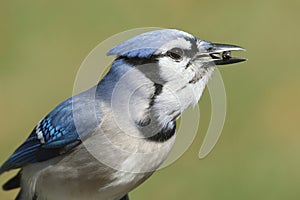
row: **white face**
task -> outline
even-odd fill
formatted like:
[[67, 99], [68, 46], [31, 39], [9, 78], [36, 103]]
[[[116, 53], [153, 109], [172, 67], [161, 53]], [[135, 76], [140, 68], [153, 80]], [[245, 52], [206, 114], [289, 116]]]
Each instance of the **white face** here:
[[159, 110], [176, 110], [170, 118], [181, 114], [188, 106], [197, 104], [214, 69], [214, 65], [207, 65], [199, 56], [202, 50], [198, 47], [199, 45], [198, 41], [194, 40], [195, 41], [183, 38], [179, 38], [168, 43], [159, 49], [155, 54], [160, 55], [157, 59], [158, 61], [159, 75], [165, 82], [163, 85], [163, 93], [157, 97], [156, 101], [160, 103], [157, 104]]
[[[208, 56], [204, 57], [198, 57], [201, 53], [205, 53], [205, 49], [201, 48], [201, 42], [202, 41], [188, 38], [178, 38], [169, 42], [164, 45], [155, 52], [156, 55], [161, 55], [158, 60], [159, 66], [161, 66], [161, 70], [163, 77], [164, 75], [165, 80], [172, 81], [172, 77], [177, 79], [179, 78], [188, 79], [183, 82], [189, 81], [194, 83], [198, 81], [201, 77], [206, 75], [208, 65], [204, 66], [205, 60], [207, 63], [207, 59], [212, 59]], [[214, 67], [211, 64], [210, 67]]]
[[[198, 55], [205, 53], [205, 49], [201, 49], [200, 41], [190, 37], [183, 36], [169, 42], [164, 45], [155, 52], [151, 58], [147, 59], [132, 58], [127, 60], [130, 64], [136, 66], [132, 68], [129, 64], [127, 74], [128, 80], [126, 79], [124, 84], [120, 84], [126, 88], [119, 91], [124, 94], [120, 96], [125, 96], [130, 93], [130, 98], [134, 99], [132, 105], [132, 116], [136, 117], [135, 121], [148, 121], [148, 116], [155, 121], [161, 123], [160, 127], [166, 127], [168, 123], [175, 120], [179, 116], [191, 105], [197, 104], [208, 81], [213, 71], [214, 67], [205, 65], [206, 60], [209, 56], [203, 57]], [[124, 77], [123, 71], [121, 72], [118, 67], [115, 71], [120, 72], [120, 77]], [[128, 71], [132, 71], [132, 76], [128, 76]], [[137, 88], [142, 88], [139, 90], [134, 90]], [[123, 102], [118, 98], [118, 102]], [[156, 90], [158, 85], [160, 89]]]
[[158, 60], [158, 64], [160, 67], [160, 74], [163, 79], [167, 81], [166, 85], [175, 91], [182, 90], [183, 87], [186, 90], [193, 90], [189, 96], [194, 96], [194, 101], [189, 103], [197, 103], [201, 95], [206, 84], [214, 69], [214, 65], [210, 64], [204, 64], [205, 58], [201, 57], [201, 58], [196, 57], [204, 50], [200, 48], [200, 44], [198, 41], [185, 39], [186, 38], [179, 38], [168, 43], [159, 49], [159, 53], [166, 56], [161, 56]]

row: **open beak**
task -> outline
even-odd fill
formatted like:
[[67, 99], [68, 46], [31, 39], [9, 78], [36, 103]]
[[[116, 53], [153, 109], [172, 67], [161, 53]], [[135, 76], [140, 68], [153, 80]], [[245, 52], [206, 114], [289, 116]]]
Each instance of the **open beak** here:
[[245, 61], [248, 60], [244, 58], [240, 58], [232, 57], [231, 52], [234, 51], [244, 51], [246, 50], [241, 47], [233, 45], [225, 44], [211, 43], [211, 46], [207, 50], [208, 53], [212, 59], [213, 62], [217, 65], [223, 65], [236, 63]]

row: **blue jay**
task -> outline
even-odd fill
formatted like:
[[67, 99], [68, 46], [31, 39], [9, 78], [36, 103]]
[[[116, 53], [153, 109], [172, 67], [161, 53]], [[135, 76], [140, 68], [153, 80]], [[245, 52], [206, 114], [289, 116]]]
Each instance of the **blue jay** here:
[[64, 200], [68, 199], [77, 200], [128, 200], [128, 193], [147, 179], [162, 163], [167, 157], [175, 140], [176, 119], [191, 105], [197, 104], [208, 81], [217, 65], [230, 64], [244, 61], [245, 59], [231, 57], [231, 51], [244, 50], [238, 46], [212, 43], [193, 36], [185, 32], [173, 29], [163, 29], [145, 33], [132, 38], [118, 45], [110, 50], [107, 55], [115, 55], [116, 57], [108, 73], [97, 85], [64, 101], [55, 108], [36, 125], [27, 139], [8, 159], [0, 168], [0, 174], [13, 169], [20, 169], [17, 175], [3, 185], [3, 190], [20, 189], [17, 200]]

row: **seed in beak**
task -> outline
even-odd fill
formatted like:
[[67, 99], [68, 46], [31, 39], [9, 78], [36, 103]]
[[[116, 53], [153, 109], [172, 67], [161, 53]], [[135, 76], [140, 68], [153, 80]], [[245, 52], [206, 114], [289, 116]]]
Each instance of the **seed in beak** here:
[[231, 53], [231, 51], [224, 51], [222, 54], [222, 58], [224, 59], [228, 59], [232, 58]]

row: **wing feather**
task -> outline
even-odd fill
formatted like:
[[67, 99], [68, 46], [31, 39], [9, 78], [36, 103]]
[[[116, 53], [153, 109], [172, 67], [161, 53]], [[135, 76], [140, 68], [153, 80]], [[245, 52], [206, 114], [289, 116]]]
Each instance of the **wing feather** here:
[[101, 122], [101, 116], [99, 106], [100, 105], [95, 103], [97, 100], [95, 94], [95, 87], [93, 88], [66, 100], [59, 105], [37, 124], [37, 125], [33, 130], [30, 135], [25, 141], [8, 159], [0, 168], [0, 174], [6, 171], [13, 169], [21, 168], [28, 164], [44, 161], [68, 152], [79, 144], [81, 143], [82, 137], [86, 136], [94, 130]]

